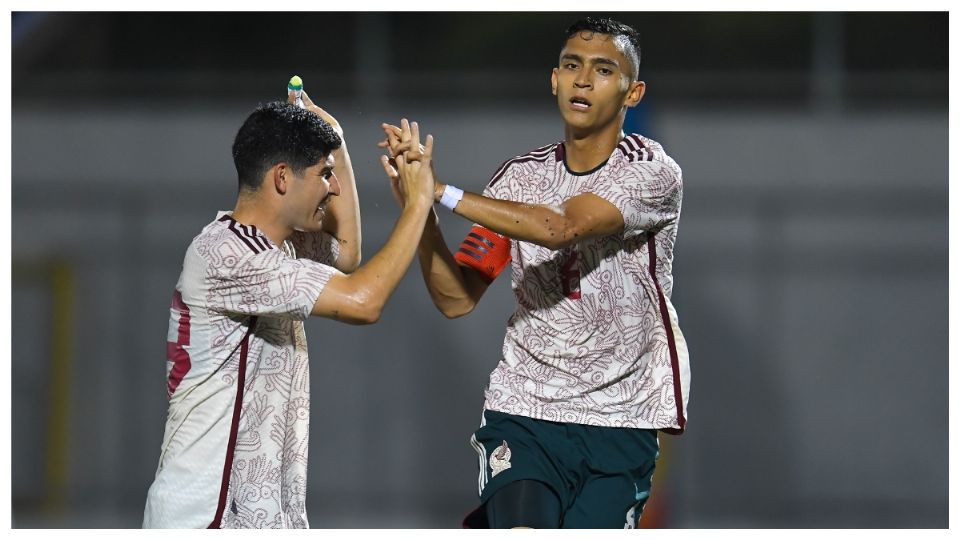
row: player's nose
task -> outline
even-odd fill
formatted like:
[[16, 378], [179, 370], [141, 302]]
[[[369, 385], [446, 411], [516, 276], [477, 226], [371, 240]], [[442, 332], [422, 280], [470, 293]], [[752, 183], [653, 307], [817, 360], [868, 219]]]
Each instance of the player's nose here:
[[580, 88], [587, 88], [592, 85], [591, 76], [590, 70], [582, 69], [578, 71], [573, 82], [575, 87]]
[[332, 174], [329, 181], [329, 194], [340, 196], [341, 188], [339, 180], [335, 174]]

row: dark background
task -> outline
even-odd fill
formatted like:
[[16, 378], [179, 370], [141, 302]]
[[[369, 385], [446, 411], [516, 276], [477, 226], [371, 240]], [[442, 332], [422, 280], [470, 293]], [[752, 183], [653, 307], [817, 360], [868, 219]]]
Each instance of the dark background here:
[[[680, 438], [664, 436], [649, 524], [670, 527], [946, 527], [948, 523], [947, 239], [948, 207], [948, 18], [946, 13], [725, 13], [607, 13], [640, 29], [646, 98], [628, 117], [628, 126], [661, 142], [684, 170], [685, 196], [674, 265], [674, 303], [690, 349], [693, 376], [688, 431]], [[562, 125], [548, 86], [566, 27], [585, 13], [14, 13], [12, 17], [12, 497], [14, 527], [138, 527], [159, 454], [165, 415], [165, 346], [169, 300], [188, 241], [222, 209], [232, 209], [237, 186], [228, 148], [237, 129], [257, 103], [285, 98], [285, 83], [294, 72], [302, 76], [308, 93], [344, 125], [358, 179], [366, 259], [380, 249], [398, 214], [376, 159], [379, 122], [413, 118], [436, 137], [437, 170], [444, 181], [478, 192], [503, 160], [563, 138]], [[513, 307], [508, 277], [498, 279], [473, 315], [450, 322], [435, 311], [413, 267], [375, 327], [351, 327], [320, 319], [307, 322], [312, 368], [312, 413], [308, 509], [312, 527], [456, 527], [475, 499], [476, 461], [467, 439], [479, 421], [486, 376], [498, 360], [505, 322]], [[441, 213], [448, 244], [458, 243], [470, 224]]]

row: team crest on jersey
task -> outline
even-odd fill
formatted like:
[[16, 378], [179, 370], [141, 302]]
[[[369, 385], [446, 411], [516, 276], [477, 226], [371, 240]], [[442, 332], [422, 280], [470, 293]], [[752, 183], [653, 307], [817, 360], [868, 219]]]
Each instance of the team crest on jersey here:
[[490, 458], [490, 465], [492, 472], [492, 477], [494, 477], [501, 472], [510, 468], [511, 468], [510, 457], [511, 459], [511, 451], [506, 441], [504, 440], [501, 445], [492, 452]]

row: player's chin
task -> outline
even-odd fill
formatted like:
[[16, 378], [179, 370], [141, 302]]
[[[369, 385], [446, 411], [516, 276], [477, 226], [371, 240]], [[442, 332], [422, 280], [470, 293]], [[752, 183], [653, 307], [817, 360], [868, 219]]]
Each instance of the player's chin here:
[[301, 229], [308, 232], [316, 232], [321, 230], [323, 225], [324, 212], [318, 211], [308, 218], [304, 220], [301, 226]]
[[563, 118], [566, 125], [579, 131], [588, 130], [595, 127], [596, 119], [590, 114], [586, 114], [578, 112], [563, 111]]

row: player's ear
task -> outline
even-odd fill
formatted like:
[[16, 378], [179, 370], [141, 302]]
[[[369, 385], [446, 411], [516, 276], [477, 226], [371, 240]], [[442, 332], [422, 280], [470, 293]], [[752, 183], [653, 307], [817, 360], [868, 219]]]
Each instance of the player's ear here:
[[278, 193], [282, 195], [286, 193], [288, 184], [287, 183], [290, 179], [290, 171], [288, 166], [284, 163], [281, 163], [274, 166], [269, 173], [273, 182], [274, 187]]
[[628, 107], [634, 107], [641, 101], [645, 93], [645, 81], [635, 81], [631, 83], [626, 96], [625, 105]]
[[558, 69], [553, 67], [551, 75], [551, 85], [552, 93], [555, 97], [557, 95], [558, 77]]

